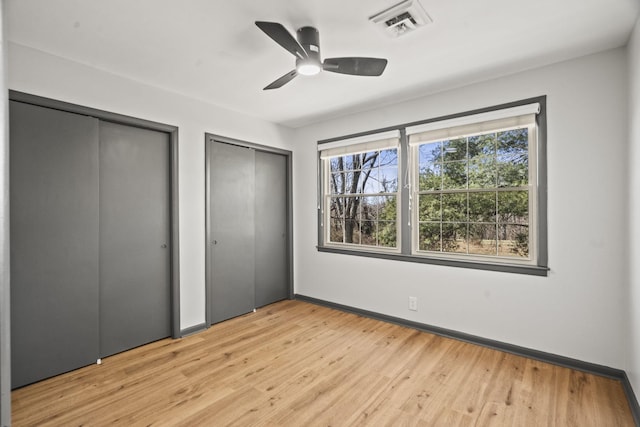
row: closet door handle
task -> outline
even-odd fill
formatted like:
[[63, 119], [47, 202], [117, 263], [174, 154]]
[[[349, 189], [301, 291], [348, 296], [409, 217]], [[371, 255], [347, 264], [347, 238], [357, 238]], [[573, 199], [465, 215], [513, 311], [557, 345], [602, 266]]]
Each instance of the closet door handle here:
[[163, 244], [162, 243], [161, 248], [165, 249], [163, 248], [167, 248], [167, 244]]

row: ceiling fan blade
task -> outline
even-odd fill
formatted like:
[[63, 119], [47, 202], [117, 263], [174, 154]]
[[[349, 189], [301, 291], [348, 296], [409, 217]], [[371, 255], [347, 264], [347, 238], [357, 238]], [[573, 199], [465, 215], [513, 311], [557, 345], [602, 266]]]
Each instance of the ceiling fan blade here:
[[361, 57], [344, 57], [340, 58], [328, 58], [324, 60], [323, 65], [324, 70], [332, 72], [352, 75], [367, 76], [380, 76], [383, 72], [387, 64], [387, 60], [385, 59]]
[[297, 40], [287, 31], [285, 27], [278, 23], [260, 21], [256, 21], [255, 24], [265, 33], [271, 38], [288, 51], [297, 57], [303, 59], [308, 57], [307, 53]]
[[267, 86], [262, 90], [265, 90], [276, 89], [281, 87], [290, 81], [298, 75], [297, 71], [294, 69], [276, 80]]

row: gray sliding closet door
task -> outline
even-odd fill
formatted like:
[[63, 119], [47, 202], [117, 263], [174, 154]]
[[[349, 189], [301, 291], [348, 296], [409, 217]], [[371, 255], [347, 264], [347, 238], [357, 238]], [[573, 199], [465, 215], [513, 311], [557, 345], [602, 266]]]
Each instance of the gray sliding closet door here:
[[211, 286], [210, 304], [211, 322], [216, 323], [252, 311], [255, 307], [254, 283], [255, 277], [255, 234], [254, 230], [255, 202], [255, 150], [213, 141], [209, 151], [210, 206], [211, 242], [210, 259], [211, 270], [210, 274]]
[[256, 151], [255, 160], [256, 187], [255, 192], [255, 254], [256, 258], [255, 267], [255, 298], [256, 307], [260, 307], [289, 297], [287, 234], [288, 209], [287, 194], [287, 158], [283, 155], [268, 152]]
[[14, 388], [93, 363], [98, 355], [98, 119], [17, 102], [10, 101], [11, 294], [12, 384]]
[[101, 121], [100, 126], [100, 343], [100, 357], [111, 355], [146, 343], [170, 336], [170, 253], [171, 249], [170, 232], [170, 178], [169, 135], [165, 133]]

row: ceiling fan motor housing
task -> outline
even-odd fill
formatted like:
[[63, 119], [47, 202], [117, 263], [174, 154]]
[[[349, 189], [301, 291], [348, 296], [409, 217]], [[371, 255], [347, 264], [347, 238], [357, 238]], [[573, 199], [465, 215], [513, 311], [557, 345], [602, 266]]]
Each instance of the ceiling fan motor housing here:
[[308, 54], [308, 58], [296, 58], [296, 66], [298, 69], [301, 65], [305, 65], [307, 64], [321, 67], [319, 40], [319, 33], [317, 29], [308, 25], [297, 30], [297, 39], [300, 44]]

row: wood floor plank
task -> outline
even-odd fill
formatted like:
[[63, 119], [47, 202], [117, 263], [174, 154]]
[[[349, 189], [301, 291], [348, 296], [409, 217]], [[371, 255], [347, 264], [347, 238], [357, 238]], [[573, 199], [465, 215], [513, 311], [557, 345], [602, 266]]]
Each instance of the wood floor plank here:
[[15, 390], [12, 394], [14, 426], [108, 425], [139, 426], [404, 426], [633, 426], [633, 420], [621, 384], [617, 381], [422, 332], [396, 325], [299, 301], [283, 301], [216, 325], [203, 332], [177, 340], [166, 339], [104, 359], [102, 365], [93, 365]]

